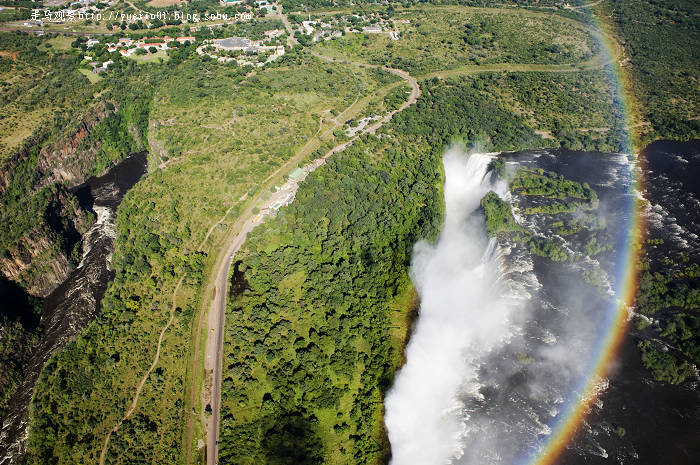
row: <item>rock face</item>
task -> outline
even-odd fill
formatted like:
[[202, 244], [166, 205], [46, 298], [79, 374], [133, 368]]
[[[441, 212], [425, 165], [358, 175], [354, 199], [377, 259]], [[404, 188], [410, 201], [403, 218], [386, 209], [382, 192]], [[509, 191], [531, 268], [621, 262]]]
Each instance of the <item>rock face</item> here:
[[[21, 167], [35, 165], [34, 179], [27, 197], [31, 197], [43, 189], [49, 188], [52, 192], [48, 205], [37, 225], [25, 231], [0, 254], [0, 272], [10, 280], [16, 282], [26, 289], [29, 294], [44, 297], [53, 291], [73, 270], [79, 254], [80, 237], [87, 231], [94, 220], [94, 215], [81, 208], [70, 189], [85, 182], [92, 168], [99, 148], [97, 144], [86, 147], [83, 142], [95, 126], [117, 110], [111, 103], [101, 103], [90, 110], [74, 131], [67, 136], [38, 150], [39, 140], [30, 141], [25, 148], [6, 161], [0, 170], [0, 197], [6, 193], [14, 176], [20, 176]], [[36, 163], [26, 163], [32, 157], [37, 157]]]
[[22, 463], [21, 458], [25, 453], [30, 404], [35, 384], [44, 366], [53, 353], [61, 349], [93, 320], [100, 310], [100, 303], [107, 287], [115, 274], [109, 269], [116, 231], [114, 222], [117, 208], [126, 192], [146, 173], [147, 154], [143, 152], [131, 156], [111, 169], [104, 176], [89, 179], [86, 184], [76, 190], [76, 195], [86, 208], [95, 211], [97, 219], [82, 237], [82, 254], [79, 265], [68, 276], [44, 301], [40, 324], [41, 334], [22, 368], [22, 378], [8, 401], [7, 413], [0, 418], [0, 465]]
[[0, 270], [9, 279], [23, 285], [29, 294], [41, 297], [45, 297], [61, 282], [65, 279], [75, 266], [71, 257], [82, 236], [89, 228], [94, 219], [93, 215], [80, 207], [77, 201], [70, 192], [61, 190], [57, 192], [45, 214], [44, 220], [39, 228], [24, 233], [18, 241], [5, 251], [4, 256], [0, 257]]

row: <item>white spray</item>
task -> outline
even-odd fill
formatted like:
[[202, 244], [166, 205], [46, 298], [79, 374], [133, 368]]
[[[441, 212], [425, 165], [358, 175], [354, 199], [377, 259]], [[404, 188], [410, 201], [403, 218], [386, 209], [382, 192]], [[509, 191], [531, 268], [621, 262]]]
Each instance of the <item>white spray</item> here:
[[467, 418], [458, 399], [465, 394], [478, 395], [477, 375], [479, 358], [509, 337], [509, 316], [517, 306], [507, 295], [506, 285], [500, 280], [501, 272], [495, 242], [486, 237], [482, 218], [473, 214], [479, 206], [481, 198], [490, 190], [498, 190], [484, 178], [491, 156], [482, 154], [466, 155], [460, 148], [451, 148], [446, 152], [443, 161], [446, 176], [444, 190], [446, 210], [444, 227], [436, 244], [418, 243], [413, 251], [412, 278], [421, 298], [421, 305], [418, 322], [406, 350], [407, 363], [398, 374], [394, 385], [387, 397], [385, 418], [392, 450], [392, 465], [442, 465], [451, 463], [462, 455], [460, 443], [467, 430]]

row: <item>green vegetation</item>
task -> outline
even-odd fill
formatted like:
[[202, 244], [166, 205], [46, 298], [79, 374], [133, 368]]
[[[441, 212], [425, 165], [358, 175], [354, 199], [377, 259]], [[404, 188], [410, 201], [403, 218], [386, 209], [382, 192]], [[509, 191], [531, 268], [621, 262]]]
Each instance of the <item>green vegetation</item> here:
[[[577, 219], [580, 208], [594, 210], [598, 208], [598, 195], [587, 183], [578, 183], [555, 172], [526, 167], [519, 167], [510, 180], [510, 190], [516, 197], [521, 197], [519, 209], [522, 213], [529, 215], [557, 215], [557, 219], [550, 218], [548, 229], [560, 236], [540, 235], [519, 225], [513, 216], [510, 205], [493, 192], [487, 193], [481, 200], [481, 206], [485, 215], [486, 229], [489, 236], [501, 235], [525, 246], [531, 254], [549, 259], [556, 262], [571, 262], [584, 257], [592, 257], [610, 249], [603, 233], [604, 226], [591, 214]], [[586, 264], [581, 274], [585, 281], [601, 290], [605, 288], [605, 273], [597, 266], [592, 267]], [[505, 176], [505, 156], [501, 155], [490, 162], [490, 169]], [[573, 199], [566, 202], [544, 203], [551, 199]]]
[[615, 104], [619, 99], [613, 87], [609, 85], [611, 72], [607, 69], [564, 73], [546, 73], [542, 72], [512, 73], [505, 75], [491, 74], [484, 84], [509, 105], [513, 111], [526, 116], [529, 124], [545, 137], [557, 141], [562, 147], [572, 150], [625, 151], [626, 137], [625, 121], [619, 105]]
[[[586, 183], [580, 183], [566, 179], [562, 175], [541, 169], [533, 169], [524, 167], [518, 170], [511, 182], [510, 188], [522, 196], [538, 198], [537, 204], [532, 205], [529, 201], [522, 209], [523, 213], [528, 215], [539, 214], [550, 214], [571, 213], [581, 209], [588, 210], [598, 208], [598, 198], [596, 192]], [[552, 199], [560, 200], [553, 202], [547, 202]]]
[[500, 199], [498, 195], [491, 190], [482, 198], [480, 203], [485, 215], [485, 221], [487, 233], [491, 236], [495, 236], [502, 232], [515, 232], [523, 230], [516, 222], [512, 214], [510, 205], [506, 202]]
[[394, 18], [410, 22], [397, 24], [400, 35], [399, 41], [392, 41], [387, 34], [348, 34], [332, 41], [320, 43], [314, 48], [327, 55], [341, 57], [347, 56], [361, 61], [403, 69], [413, 74], [449, 69], [465, 65], [478, 65], [498, 63], [557, 64], [579, 63], [591, 59], [598, 51], [596, 43], [585, 25], [559, 16], [523, 10], [469, 9], [455, 7], [432, 7], [423, 9], [412, 9]]
[[562, 175], [554, 172], [524, 167], [519, 169], [517, 173], [510, 184], [510, 188], [521, 195], [530, 196], [538, 196], [551, 199], [565, 199], [570, 198], [582, 200], [593, 203], [597, 202], [597, 193], [586, 183], [580, 183], [567, 179]]
[[667, 271], [663, 272], [653, 272], [646, 271], [642, 273], [639, 284], [639, 292], [636, 303], [640, 312], [646, 315], [653, 315], [658, 311], [664, 308], [675, 307], [688, 310], [700, 308], [700, 290], [697, 286], [697, 281], [700, 276], [698, 264], [693, 264], [678, 272]]
[[[238, 70], [209, 61], [171, 59], [165, 67], [133, 66], [132, 72], [153, 69], [169, 77], [147, 83], [151, 98], [144, 120], [149, 122], [150, 174], [129, 192], [118, 210], [116, 243], [111, 265], [117, 274], [103, 302], [103, 313], [73, 342], [49, 361], [35, 390], [29, 447], [29, 463], [96, 463], [106, 435], [117, 423], [133, 400], [134, 390], [153, 359], [157, 336], [174, 308], [174, 320], [163, 340], [158, 366], [148, 377], [135, 412], [111, 437], [106, 463], [129, 463], [146, 458], [157, 463], [176, 463], [184, 458], [183, 430], [193, 407], [186, 404], [190, 394], [193, 338], [201, 305], [202, 277], [211, 269], [216, 251], [239, 214], [251, 204], [243, 198], [271, 176], [279, 180], [286, 171], [279, 169], [289, 161], [296, 163], [308, 156], [313, 146], [305, 143], [319, 133], [319, 120], [328, 110], [343, 111], [358, 96], [396, 79], [381, 72], [337, 65], [330, 73], [316, 58], [288, 53], [279, 65], [246, 77]], [[221, 219], [223, 227], [214, 228], [204, 242], [209, 227]], [[183, 283], [172, 302], [176, 283], [183, 277]], [[118, 133], [119, 124], [107, 133]]]
[[384, 455], [381, 401], [401, 360], [401, 339], [386, 338], [387, 330], [411, 308], [402, 308], [403, 314], [394, 314], [389, 307], [410, 285], [406, 272], [414, 240], [435, 235], [440, 215], [439, 154], [422, 141], [409, 144], [403, 137], [401, 146], [368, 137], [336, 157], [303, 184], [294, 203], [266, 227], [257, 229], [249, 238], [232, 281], [233, 298], [228, 312], [225, 349], [220, 462], [241, 464], [270, 463], [377, 463]]
[[504, 179], [506, 175], [506, 170], [505, 172], [506, 164], [506, 160], [504, 156], [498, 156], [489, 162], [488, 171], [492, 171], [498, 178]]
[[20, 286], [0, 276], [0, 295], [3, 301], [3, 307], [0, 311], [0, 418], [4, 418], [9, 399], [16, 387], [22, 381], [24, 369], [32, 348], [37, 339], [37, 328], [41, 311], [42, 303], [41, 299], [28, 295]]
[[635, 97], [636, 103], [632, 109], [635, 116], [639, 118], [636, 130], [639, 136], [639, 147], [644, 147], [648, 142], [658, 139], [671, 139], [686, 140], [700, 137], [700, 124], [697, 111], [700, 106], [700, 69], [697, 65], [700, 60], [700, 48], [689, 45], [700, 43], [700, 4], [693, 0], [668, 0], [663, 2], [652, 0], [610, 0], [603, 2], [601, 15], [612, 17], [614, 32], [624, 44], [625, 56], [629, 63], [627, 67], [630, 79], [628, 92]]
[[435, 78], [420, 83], [422, 94], [417, 104], [418, 110], [431, 113], [432, 119], [418, 117], [412, 112], [402, 112], [395, 116], [396, 123], [402, 131], [424, 137], [429, 136], [459, 140], [471, 147], [476, 147], [488, 151], [495, 151], [538, 146], [542, 145], [542, 139], [534, 133], [522, 116], [512, 113], [504, 103], [489, 97], [489, 92], [482, 85], [479, 77], [442, 80]]
[[684, 381], [695, 372], [693, 368], [686, 360], [679, 358], [668, 352], [668, 349], [664, 350], [658, 350], [653, 347], [650, 341], [641, 341], [639, 344], [643, 364], [650, 370], [654, 379], [674, 384], [678, 384]]
[[[700, 265], [696, 262], [691, 262], [686, 253], [678, 253], [673, 259], [652, 261], [645, 261], [639, 282], [636, 298], [637, 311], [642, 315], [653, 316], [659, 323], [652, 328], [648, 328], [642, 317], [638, 318], [638, 329], [648, 331], [642, 333], [639, 345], [643, 363], [649, 369], [656, 380], [677, 384], [683, 382], [694, 373], [693, 365], [700, 365], [700, 317], [697, 312], [700, 307]], [[663, 240], [652, 238], [648, 241], [651, 246], [663, 244]]]
[[529, 243], [529, 249], [531, 254], [547, 258], [557, 262], [564, 261], [571, 261], [573, 258], [564, 247], [561, 242], [551, 238], [535, 237]]

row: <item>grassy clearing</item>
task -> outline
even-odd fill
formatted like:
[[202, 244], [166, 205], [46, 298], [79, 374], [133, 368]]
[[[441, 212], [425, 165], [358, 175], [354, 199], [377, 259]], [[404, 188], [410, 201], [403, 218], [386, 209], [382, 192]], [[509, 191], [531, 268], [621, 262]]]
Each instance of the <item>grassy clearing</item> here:
[[387, 34], [347, 34], [343, 37], [316, 45], [318, 51], [334, 57], [348, 56], [363, 61], [400, 68], [415, 74], [448, 69], [464, 65], [484, 65], [497, 63], [558, 64], [578, 63], [593, 58], [598, 52], [597, 44], [586, 25], [558, 16], [524, 10], [441, 7], [404, 11], [394, 16], [395, 28], [401, 33], [398, 41], [391, 40]]
[[87, 77], [89, 81], [93, 84], [97, 83], [98, 82], [102, 79], [99, 75], [94, 73], [89, 70], [83, 68], [79, 68], [78, 71], [86, 77]]
[[132, 59], [138, 63], [141, 64], [163, 61], [164, 62], [168, 62], [169, 58], [166, 51], [162, 50], [159, 50], [155, 53], [149, 53], [145, 55], [141, 55], [133, 54], [127, 58]]

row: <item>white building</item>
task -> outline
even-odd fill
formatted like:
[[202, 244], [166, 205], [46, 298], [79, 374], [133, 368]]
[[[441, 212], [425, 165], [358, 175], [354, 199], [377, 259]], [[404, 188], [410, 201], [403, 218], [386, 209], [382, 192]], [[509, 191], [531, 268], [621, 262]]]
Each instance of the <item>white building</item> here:
[[302, 27], [306, 35], [310, 35], [314, 32], [315, 28], [314, 26], [318, 23], [315, 21], [303, 21], [302, 23]]

